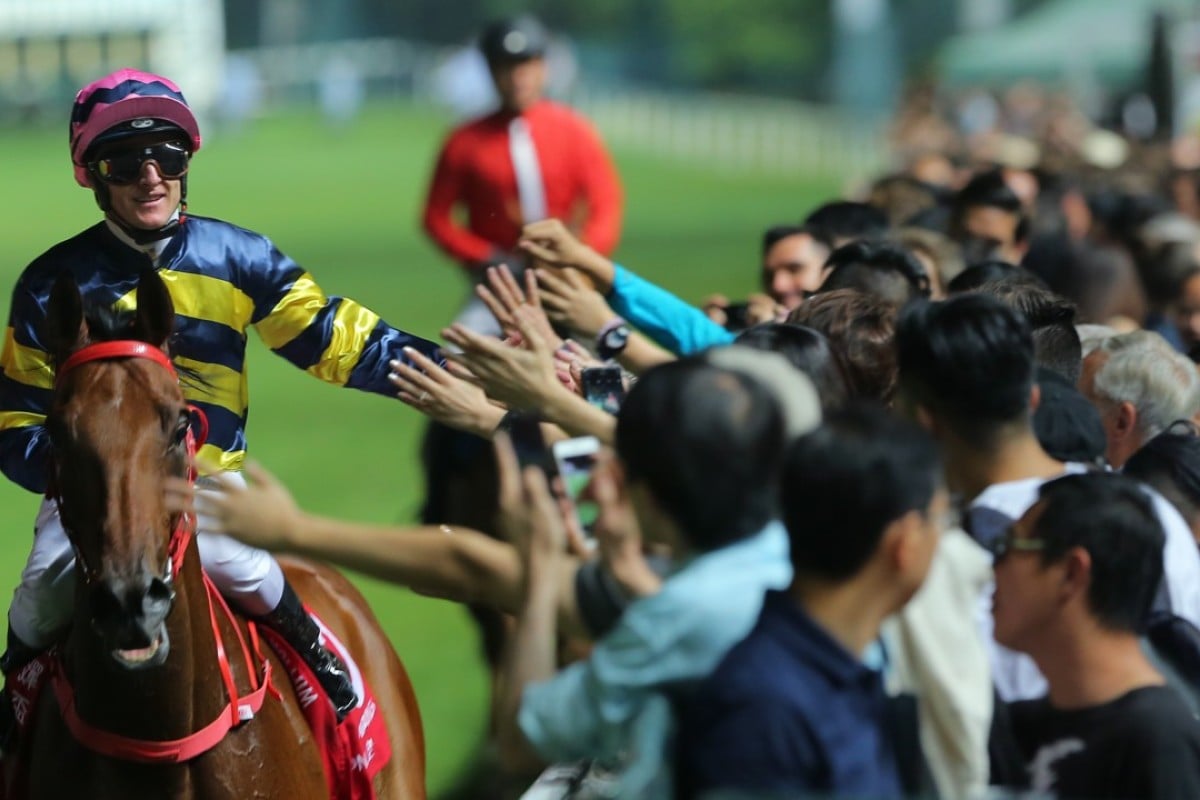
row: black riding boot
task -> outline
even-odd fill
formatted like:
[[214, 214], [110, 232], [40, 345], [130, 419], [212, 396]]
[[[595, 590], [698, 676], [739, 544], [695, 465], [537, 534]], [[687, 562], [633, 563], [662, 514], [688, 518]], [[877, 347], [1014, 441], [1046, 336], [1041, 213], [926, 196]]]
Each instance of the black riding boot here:
[[0, 657], [0, 670], [6, 677], [4, 690], [0, 695], [0, 752], [7, 753], [15, 752], [18, 742], [18, 726], [7, 681], [8, 676], [15, 677], [15, 673], [43, 653], [42, 649], [29, 646], [19, 639], [10, 628], [7, 633], [6, 651]]
[[314, 672], [318, 680], [329, 696], [335, 708], [340, 723], [356, 704], [357, 699], [348, 670], [343, 660], [319, 642], [319, 628], [305, 610], [290, 584], [285, 581], [283, 594], [275, 610], [256, 619], [280, 634], [295, 649]]

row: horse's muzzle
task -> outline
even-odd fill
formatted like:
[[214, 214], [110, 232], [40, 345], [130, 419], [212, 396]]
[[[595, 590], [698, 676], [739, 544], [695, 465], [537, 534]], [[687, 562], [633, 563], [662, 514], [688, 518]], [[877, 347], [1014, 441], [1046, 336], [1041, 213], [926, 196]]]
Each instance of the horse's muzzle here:
[[172, 607], [175, 595], [169, 583], [158, 577], [146, 578], [138, 577], [132, 579], [114, 578], [100, 581], [91, 588], [89, 598], [93, 628], [100, 637], [118, 666], [128, 669], [141, 669], [160, 665], [164, 662], [169, 650], [165, 621]]

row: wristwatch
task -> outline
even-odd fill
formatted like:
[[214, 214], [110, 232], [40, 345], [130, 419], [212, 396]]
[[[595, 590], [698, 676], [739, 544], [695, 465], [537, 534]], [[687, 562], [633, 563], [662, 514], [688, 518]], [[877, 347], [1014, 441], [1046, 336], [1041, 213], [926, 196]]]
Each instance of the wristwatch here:
[[603, 360], [610, 360], [620, 355], [626, 347], [632, 332], [625, 321], [618, 317], [605, 324], [598, 334], [596, 342], [597, 355]]

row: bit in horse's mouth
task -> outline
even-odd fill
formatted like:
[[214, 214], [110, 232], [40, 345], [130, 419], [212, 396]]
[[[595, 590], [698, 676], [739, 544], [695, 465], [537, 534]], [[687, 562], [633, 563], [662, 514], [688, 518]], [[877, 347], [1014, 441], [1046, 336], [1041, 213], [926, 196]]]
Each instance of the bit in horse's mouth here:
[[164, 640], [160, 633], [149, 647], [133, 649], [114, 649], [111, 654], [118, 662], [130, 667], [135, 667], [144, 665], [156, 656]]

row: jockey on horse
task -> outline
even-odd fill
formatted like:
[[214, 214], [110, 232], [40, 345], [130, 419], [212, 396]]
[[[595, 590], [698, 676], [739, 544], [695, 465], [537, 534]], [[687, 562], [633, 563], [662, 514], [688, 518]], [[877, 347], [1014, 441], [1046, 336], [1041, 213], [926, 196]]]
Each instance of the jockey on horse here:
[[[308, 273], [263, 236], [215, 219], [188, 215], [186, 203], [187, 171], [201, 140], [197, 120], [177, 85], [164, 77], [125, 68], [85, 86], [76, 97], [70, 120], [70, 149], [76, 182], [93, 190], [104, 220], [38, 256], [24, 271], [15, 286], [0, 367], [0, 471], [29, 491], [46, 494], [51, 437], [44, 425], [56, 370], [43, 337], [47, 298], [55, 279], [66, 273], [75, 279], [87, 303], [119, 311], [135, 308], [138, 272], [150, 263], [168, 287], [179, 316], [169, 352], [184, 375], [186, 398], [206, 414], [210, 431], [200, 459], [238, 477], [246, 447], [247, 383], [245, 375], [246, 328], [253, 325], [270, 348], [301, 368], [329, 382], [391, 396], [389, 360], [402, 358], [405, 345], [434, 357], [437, 345], [387, 325], [376, 314], [346, 298], [326, 297]], [[345, 664], [319, 641], [319, 631], [271, 554], [207, 532], [201, 516], [198, 541], [202, 565], [220, 591], [246, 613], [281, 634], [313, 670], [342, 719], [357, 701]], [[9, 611], [8, 646], [0, 665], [7, 676], [58, 640], [70, 619], [76, 558], [54, 501], [46, 496], [36, 517], [34, 545]], [[8, 697], [0, 705], [8, 732], [13, 730]]]

